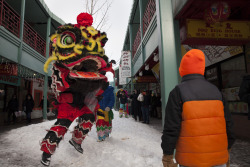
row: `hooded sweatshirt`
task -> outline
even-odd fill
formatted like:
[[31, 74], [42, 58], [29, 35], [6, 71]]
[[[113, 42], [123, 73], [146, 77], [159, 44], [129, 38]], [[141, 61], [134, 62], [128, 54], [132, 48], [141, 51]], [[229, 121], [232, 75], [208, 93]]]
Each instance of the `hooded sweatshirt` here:
[[176, 147], [176, 154], [175, 156], [177, 163], [183, 166], [202, 167], [208, 167], [225, 164], [228, 160], [228, 149], [230, 149], [234, 141], [234, 136], [232, 132], [232, 122], [230, 112], [224, 107], [225, 103], [221, 94], [217, 87], [206, 81], [204, 77], [205, 65], [205, 57], [203, 52], [197, 49], [193, 49], [186, 53], [182, 59], [179, 70], [179, 72], [182, 77], [182, 82], [173, 89], [170, 93], [167, 104], [166, 109], [165, 122], [161, 145], [163, 150], [163, 154], [172, 155]]

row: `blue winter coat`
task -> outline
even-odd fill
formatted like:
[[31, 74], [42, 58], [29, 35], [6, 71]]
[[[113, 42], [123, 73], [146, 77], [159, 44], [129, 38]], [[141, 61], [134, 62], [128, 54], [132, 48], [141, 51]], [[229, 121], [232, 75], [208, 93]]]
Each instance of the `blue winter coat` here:
[[106, 107], [109, 107], [111, 109], [113, 108], [115, 100], [114, 98], [114, 94], [113, 92], [114, 88], [111, 86], [109, 86], [104, 92], [102, 95], [103, 97], [101, 101], [99, 102], [100, 108], [100, 109], [105, 110]]

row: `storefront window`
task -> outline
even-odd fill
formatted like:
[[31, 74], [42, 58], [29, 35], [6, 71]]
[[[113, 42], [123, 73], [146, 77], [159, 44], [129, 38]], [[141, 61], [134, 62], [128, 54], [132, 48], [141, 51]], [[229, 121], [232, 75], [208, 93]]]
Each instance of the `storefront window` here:
[[245, 67], [245, 62], [243, 54], [242, 56], [238, 57], [235, 58], [222, 63], [221, 64], [222, 85], [222, 91], [223, 95], [229, 103], [229, 110], [234, 113], [247, 113], [248, 109], [247, 107], [247, 103], [241, 102], [238, 96], [239, 90], [243, 77], [244, 76], [246, 72]]
[[221, 63], [221, 67], [222, 83], [222, 88], [224, 89], [226, 88], [239, 87], [242, 81], [242, 79], [246, 72], [245, 66], [245, 62], [243, 54], [242, 56], [229, 60], [225, 62]]

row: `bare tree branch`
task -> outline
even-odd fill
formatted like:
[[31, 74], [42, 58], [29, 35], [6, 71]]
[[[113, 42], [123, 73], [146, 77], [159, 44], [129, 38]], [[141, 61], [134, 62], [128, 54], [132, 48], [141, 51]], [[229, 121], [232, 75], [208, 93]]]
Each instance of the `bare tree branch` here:
[[[97, 25], [96, 28], [97, 29], [102, 29], [102, 28], [107, 26], [108, 18], [108, 12], [113, 2], [113, 0], [84, 0], [85, 2], [85, 4], [86, 12], [90, 14], [95, 17], [93, 24], [93, 25]], [[109, 25], [109, 27], [108, 30], [110, 27]]]
[[111, 3], [109, 4], [107, 4], [107, 6], [103, 16], [100, 22], [97, 26], [96, 28], [98, 29], [99, 25], [103, 22], [107, 14], [110, 7], [111, 7]]

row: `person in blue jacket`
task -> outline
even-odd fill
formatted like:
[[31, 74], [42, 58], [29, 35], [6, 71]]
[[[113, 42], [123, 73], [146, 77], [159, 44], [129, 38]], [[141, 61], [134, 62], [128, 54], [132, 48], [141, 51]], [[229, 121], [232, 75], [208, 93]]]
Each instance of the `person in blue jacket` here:
[[102, 95], [102, 97], [103, 97], [101, 101], [99, 101], [100, 108], [98, 109], [96, 125], [98, 138], [98, 141], [104, 141], [106, 137], [108, 137], [112, 130], [112, 124], [113, 114], [112, 109], [114, 105], [114, 95], [113, 90], [115, 89], [111, 86], [109, 86], [104, 92]]

